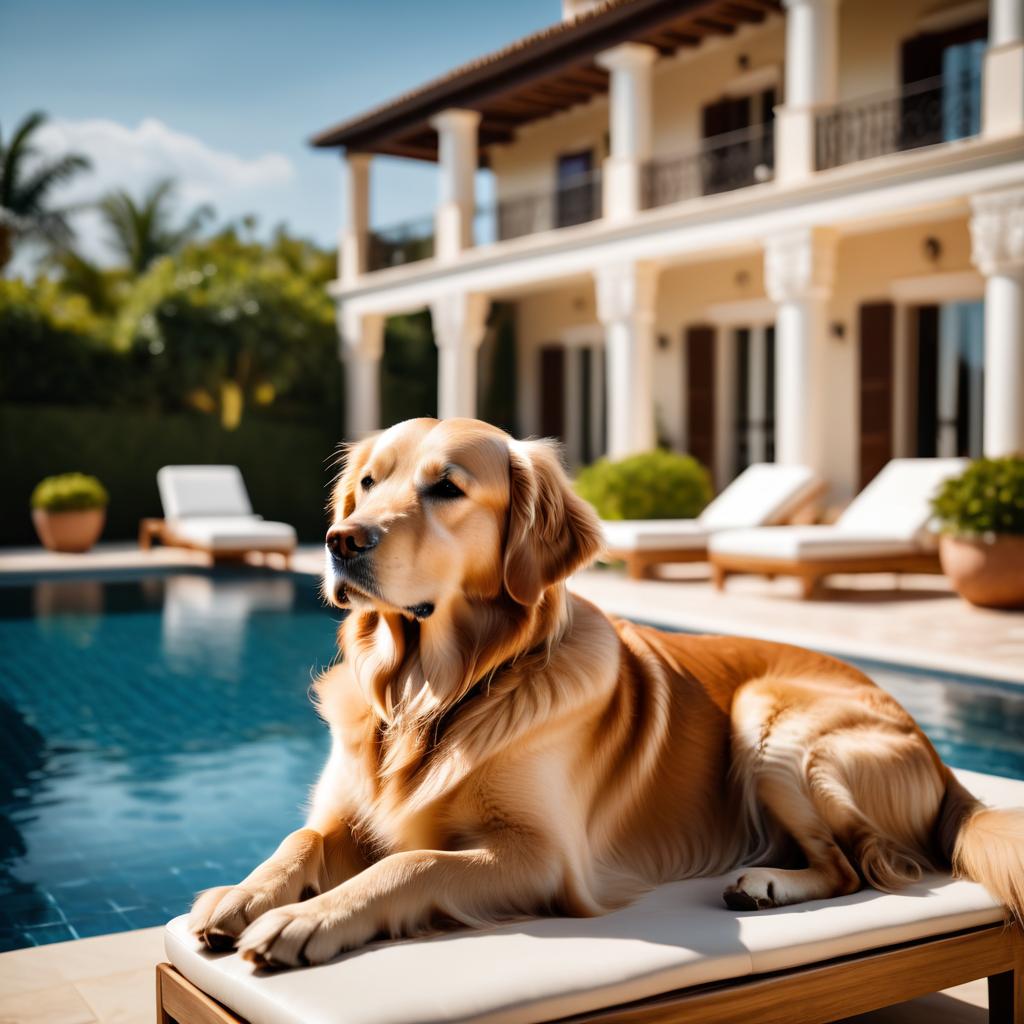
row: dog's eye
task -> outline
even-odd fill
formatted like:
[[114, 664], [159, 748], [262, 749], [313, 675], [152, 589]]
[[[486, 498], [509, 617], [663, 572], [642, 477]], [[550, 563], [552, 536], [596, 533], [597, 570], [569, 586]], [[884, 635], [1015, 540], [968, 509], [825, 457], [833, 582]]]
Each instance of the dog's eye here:
[[427, 492], [428, 497], [445, 500], [450, 500], [464, 496], [464, 492], [446, 477], [433, 484]]
[[363, 477], [360, 483], [363, 490], [367, 490], [371, 489], [374, 484], [372, 476], [368, 475]]

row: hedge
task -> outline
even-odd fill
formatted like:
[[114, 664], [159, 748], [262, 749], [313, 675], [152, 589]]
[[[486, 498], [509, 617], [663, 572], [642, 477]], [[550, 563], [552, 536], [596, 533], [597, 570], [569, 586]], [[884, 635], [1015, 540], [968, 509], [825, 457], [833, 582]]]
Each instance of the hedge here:
[[33, 488], [45, 477], [67, 472], [81, 472], [97, 476], [111, 494], [104, 540], [135, 539], [141, 517], [162, 515], [156, 484], [156, 471], [165, 464], [210, 463], [237, 464], [242, 470], [255, 510], [266, 518], [292, 523], [303, 541], [318, 541], [323, 534], [329, 483], [334, 474], [333, 455], [341, 435], [316, 426], [246, 417], [235, 431], [227, 432], [214, 417], [184, 414], [161, 415], [135, 411], [5, 403], [0, 405], [0, 464], [4, 468], [0, 496], [0, 545], [35, 543], [28, 504]]

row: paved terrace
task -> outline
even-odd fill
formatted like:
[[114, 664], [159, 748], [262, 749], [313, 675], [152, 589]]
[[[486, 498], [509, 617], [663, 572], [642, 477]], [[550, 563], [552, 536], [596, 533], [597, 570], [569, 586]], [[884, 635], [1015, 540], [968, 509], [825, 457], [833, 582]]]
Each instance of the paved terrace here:
[[[663, 579], [631, 582], [616, 570], [600, 568], [581, 573], [571, 582], [574, 590], [611, 612], [675, 628], [754, 635], [868, 658], [1024, 683], [1024, 615], [975, 609], [959, 600], [942, 577], [885, 575], [835, 578], [824, 600], [800, 602], [794, 580], [730, 579], [726, 593], [715, 593], [701, 565], [665, 567]], [[149, 1024], [154, 1018], [154, 965], [163, 959], [162, 928], [153, 928], [0, 954], [0, 1024]], [[104, 544], [88, 555], [59, 555], [37, 549], [7, 549], [0, 553], [0, 583], [68, 574], [126, 574], [207, 566], [206, 555], [166, 548], [143, 553], [131, 545]], [[976, 982], [851, 1020], [846, 1024], [906, 1024], [927, 1020], [934, 1024], [981, 1024], [987, 1019], [985, 983]], [[302, 547], [294, 559], [294, 571], [316, 575], [322, 566], [320, 547]]]

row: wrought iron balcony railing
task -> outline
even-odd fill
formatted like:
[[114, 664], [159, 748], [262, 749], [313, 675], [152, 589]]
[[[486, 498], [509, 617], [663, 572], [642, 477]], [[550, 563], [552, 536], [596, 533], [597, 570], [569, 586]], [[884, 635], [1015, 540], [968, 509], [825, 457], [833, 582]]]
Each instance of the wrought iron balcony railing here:
[[540, 232], [590, 222], [602, 216], [602, 192], [600, 171], [593, 171], [563, 181], [554, 190], [504, 199], [491, 206], [478, 209], [475, 217], [474, 234], [475, 244], [480, 245], [524, 236]]
[[373, 271], [401, 265], [431, 257], [434, 253], [434, 218], [422, 218], [413, 221], [409, 221], [387, 228], [369, 232], [367, 259], [368, 270]]
[[704, 140], [699, 150], [682, 156], [652, 160], [643, 167], [641, 202], [644, 208], [658, 207], [691, 198], [735, 190], [772, 179], [774, 172], [774, 128], [771, 122], [712, 137]]
[[954, 76], [943, 76], [907, 85], [897, 92], [877, 95], [839, 105], [817, 116], [815, 130], [816, 168], [823, 170], [871, 158], [973, 136], [980, 132], [981, 86], [978, 70], [971, 69]]

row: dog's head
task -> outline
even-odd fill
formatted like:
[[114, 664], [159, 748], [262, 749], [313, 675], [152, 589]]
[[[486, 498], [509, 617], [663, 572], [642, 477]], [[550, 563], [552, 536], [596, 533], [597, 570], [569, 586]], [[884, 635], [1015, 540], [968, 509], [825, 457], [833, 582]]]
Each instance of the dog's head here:
[[517, 442], [495, 427], [470, 419], [419, 419], [403, 422], [351, 448], [331, 501], [332, 523], [326, 538], [325, 594], [336, 606], [390, 612], [421, 621], [469, 602], [500, 602], [526, 609], [537, 604], [546, 590], [595, 558], [600, 544], [600, 526], [592, 509], [573, 492], [551, 444], [541, 441]]

